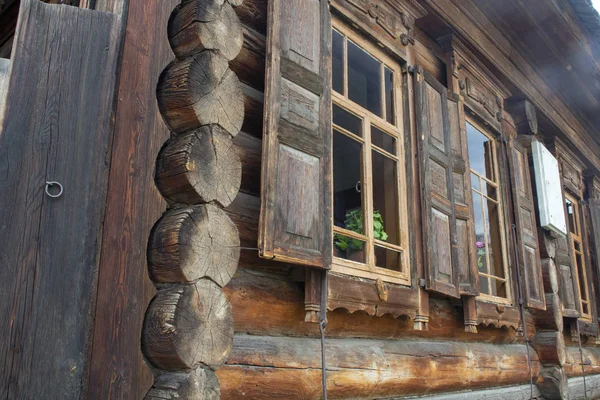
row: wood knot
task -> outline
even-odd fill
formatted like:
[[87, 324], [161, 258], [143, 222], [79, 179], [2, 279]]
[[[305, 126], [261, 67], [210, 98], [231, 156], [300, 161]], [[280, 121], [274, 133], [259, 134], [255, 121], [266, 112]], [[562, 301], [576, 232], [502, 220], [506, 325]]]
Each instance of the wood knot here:
[[496, 307], [497, 312], [501, 314], [504, 313], [505, 309], [505, 306], [500, 304], [497, 304]]
[[378, 294], [378, 295], [381, 301], [387, 302], [388, 298], [388, 290], [386, 285], [382, 280], [381, 278], [378, 278], [376, 282], [376, 286]]

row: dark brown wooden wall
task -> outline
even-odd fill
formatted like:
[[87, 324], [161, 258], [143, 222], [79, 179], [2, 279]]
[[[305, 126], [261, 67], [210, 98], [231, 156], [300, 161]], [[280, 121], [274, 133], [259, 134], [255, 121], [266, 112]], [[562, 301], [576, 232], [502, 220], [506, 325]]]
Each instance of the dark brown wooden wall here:
[[[179, 1], [175, 0], [155, 1], [130, 1], [126, 10], [126, 25], [119, 86], [117, 90], [118, 101], [115, 116], [116, 121], [110, 172], [98, 283], [97, 308], [89, 382], [89, 397], [95, 399], [141, 399], [152, 385], [152, 374], [141, 353], [141, 331], [145, 310], [155, 291], [147, 273], [146, 248], [152, 226], [167, 207], [153, 182], [156, 157], [161, 147], [170, 134], [158, 111], [156, 100], [156, 86], [160, 73], [173, 57], [167, 38], [167, 23], [170, 13]], [[107, 8], [118, 10], [123, 5], [106, 3]]]
[[[98, 267], [99, 247], [108, 173], [108, 157], [111, 138], [111, 113], [120, 45], [118, 16], [70, 7], [47, 5], [35, 0], [25, 0], [21, 3], [19, 31], [16, 38], [18, 49], [14, 54], [5, 119], [0, 138], [0, 255], [0, 397], [4, 399], [53, 398], [75, 399], [82, 396], [90, 347], [89, 333], [93, 325], [94, 294]], [[44, 194], [45, 181], [58, 181], [64, 186], [64, 194], [56, 199]]]

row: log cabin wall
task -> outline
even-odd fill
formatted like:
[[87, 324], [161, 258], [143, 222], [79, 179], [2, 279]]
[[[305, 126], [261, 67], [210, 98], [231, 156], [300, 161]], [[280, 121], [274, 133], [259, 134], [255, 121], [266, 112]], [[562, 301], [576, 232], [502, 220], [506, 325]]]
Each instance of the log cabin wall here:
[[[118, 0], [98, 0], [81, 3], [106, 12], [122, 42], [114, 96], [109, 133], [102, 137], [107, 157], [97, 181], [106, 180], [106, 193], [93, 195], [94, 232], [102, 238], [87, 250], [95, 273], [81, 278], [87, 289], [75, 300], [85, 308], [83, 321], [72, 328], [83, 338], [75, 372], [67, 375], [69, 389], [44, 386], [47, 362], [37, 366], [34, 385], [27, 385], [27, 376], [3, 370], [0, 393], [31, 393], [64, 398], [157, 399], [171, 396], [234, 399], [321, 399], [320, 334], [306, 299], [315, 300], [316, 290], [304, 267], [260, 258], [258, 253], [267, 41], [268, 0], [130, 2]], [[408, 193], [411, 209], [412, 289], [329, 273], [330, 296], [326, 335], [327, 389], [330, 398], [361, 399], [427, 396], [440, 399], [487, 398], [529, 398], [530, 372], [535, 383], [534, 398], [583, 398], [582, 364], [587, 380], [587, 397], [600, 396], [600, 350], [597, 346], [597, 324], [578, 324], [576, 314], [565, 313], [565, 291], [559, 270], [558, 241], [540, 228], [537, 233], [541, 262], [545, 310], [526, 309], [525, 320], [530, 345], [528, 358], [518, 307], [480, 301], [462, 284], [461, 297], [452, 299], [423, 290], [425, 270], [420, 219], [420, 190]], [[390, 58], [406, 52], [407, 99], [414, 103], [413, 84], [423, 76], [458, 94], [457, 103], [481, 114], [481, 124], [502, 132], [513, 149], [528, 149], [532, 136], [549, 143], [564, 142], [563, 158], [579, 168], [581, 200], [600, 199], [598, 130], [585, 106], [572, 106], [573, 93], [559, 93], [556, 78], [525, 55], [541, 38], [520, 42], [492, 0], [428, 0], [402, 1], [331, 0], [335, 16], [362, 32], [380, 32], [387, 16], [367, 7], [384, 4], [397, 12], [404, 35], [382, 44]], [[566, 1], [555, 0], [551, 6], [564, 7], [564, 22], [587, 47], [587, 39]], [[598, 251], [591, 250], [588, 263], [598, 296]], [[408, 128], [407, 152], [417, 156], [417, 132]], [[0, 151], [7, 140], [20, 140], [15, 128], [1, 132]], [[415, 21], [406, 18], [406, 5], [425, 12]], [[569, 51], [567, 38], [556, 38], [556, 53]], [[357, 4], [368, 11], [352, 21], [352, 10]], [[594, 88], [583, 94], [594, 112]], [[410, 181], [419, 186], [418, 169], [409, 170]], [[47, 305], [53, 305], [54, 289], [47, 285]], [[2, 68], [0, 64], [0, 122], [2, 106]], [[582, 330], [583, 351], [579, 351], [577, 329]], [[367, 27], [379, 18], [385, 19], [373, 30]], [[2, 281], [13, 286], [8, 269]], [[512, 6], [523, 7], [521, 0], [510, 0]], [[550, 31], [548, 27], [537, 25], [536, 32]], [[571, 75], [568, 82], [581, 86]], [[583, 209], [594, 219], [593, 209]], [[547, 7], [545, 16], [555, 17]], [[595, 239], [586, 238], [590, 248]]]

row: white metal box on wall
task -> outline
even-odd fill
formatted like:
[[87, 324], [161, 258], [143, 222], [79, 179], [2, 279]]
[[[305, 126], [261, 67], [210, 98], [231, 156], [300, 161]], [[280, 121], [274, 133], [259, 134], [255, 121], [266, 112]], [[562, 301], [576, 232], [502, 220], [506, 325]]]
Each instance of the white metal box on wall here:
[[566, 221], [564, 211], [564, 202], [562, 194], [561, 182], [558, 161], [542, 143], [534, 139], [532, 142], [532, 150], [535, 173], [535, 177], [537, 192], [537, 197], [540, 216], [540, 225], [544, 228], [549, 230], [561, 236], [565, 236], [567, 232]]

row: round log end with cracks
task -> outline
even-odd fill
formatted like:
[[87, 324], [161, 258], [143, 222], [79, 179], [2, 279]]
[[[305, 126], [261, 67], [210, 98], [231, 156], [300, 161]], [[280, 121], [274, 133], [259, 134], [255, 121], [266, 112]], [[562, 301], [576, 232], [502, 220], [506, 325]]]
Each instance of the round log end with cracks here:
[[142, 350], [149, 361], [158, 368], [168, 371], [191, 369], [204, 366], [214, 370], [220, 367], [227, 359], [231, 350], [234, 332], [231, 306], [221, 288], [210, 280], [200, 280], [194, 284], [169, 288], [158, 292], [147, 310], [142, 337]]
[[220, 389], [219, 382], [214, 372], [207, 369], [199, 368], [190, 372], [166, 373], [156, 377], [153, 386], [143, 400], [166, 400], [173, 399], [216, 400], [220, 399]]
[[163, 72], [159, 80], [157, 91], [157, 99], [160, 110], [166, 122], [174, 133], [180, 133], [198, 128], [205, 125], [218, 124], [232, 136], [236, 136], [241, 129], [244, 118], [244, 97], [238, 78], [229, 68], [227, 59], [217, 53], [210, 51], [205, 51], [191, 57], [171, 63]]
[[244, 0], [227, 0], [233, 7], [237, 7], [243, 4]]
[[149, 275], [154, 282], [161, 283], [193, 282], [207, 277], [222, 287], [229, 282], [237, 270], [240, 253], [239, 233], [235, 225], [224, 211], [213, 205], [204, 205], [195, 207], [173, 210], [166, 214], [157, 224], [153, 230], [150, 239], [148, 249], [148, 261]]
[[155, 178], [157, 186], [164, 197], [178, 203], [189, 204], [209, 203], [215, 201], [226, 208], [235, 198], [241, 186], [242, 165], [238, 154], [229, 135], [220, 126], [212, 125], [202, 127], [197, 130], [173, 138], [161, 152], [158, 158]]
[[220, 53], [229, 61], [233, 60], [240, 52], [244, 42], [241, 22], [230, 4], [226, 2], [221, 8], [217, 8], [214, 1], [193, 1], [182, 4], [174, 10], [169, 21], [168, 31], [171, 47], [178, 58], [183, 58], [207, 50], [212, 50]]

